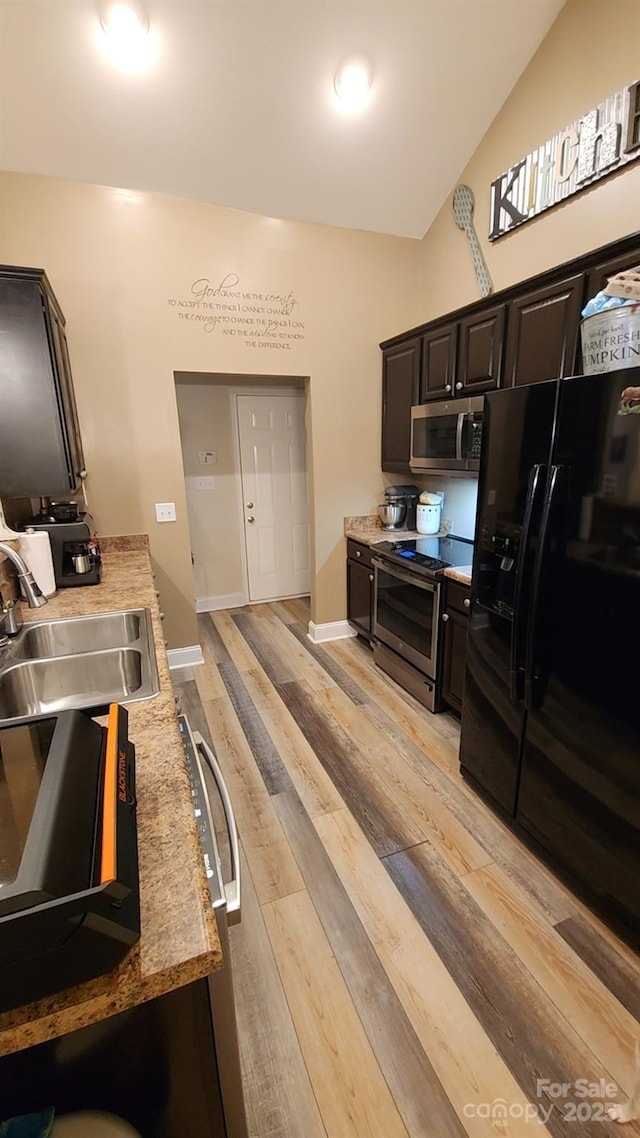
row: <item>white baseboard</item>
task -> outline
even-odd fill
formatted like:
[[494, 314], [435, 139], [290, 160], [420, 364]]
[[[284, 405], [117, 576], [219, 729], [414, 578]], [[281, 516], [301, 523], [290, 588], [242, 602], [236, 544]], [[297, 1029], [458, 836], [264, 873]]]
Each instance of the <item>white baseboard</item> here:
[[204, 660], [201, 648], [199, 644], [195, 645], [167, 650], [168, 661], [170, 670], [184, 668], [204, 664]]
[[216, 611], [232, 608], [241, 607], [247, 604], [246, 594], [240, 593], [226, 594], [196, 598], [196, 613]]
[[323, 642], [346, 638], [355, 637], [357, 633], [347, 620], [336, 621], [319, 624], [309, 621], [307, 636], [313, 643], [318, 644]]

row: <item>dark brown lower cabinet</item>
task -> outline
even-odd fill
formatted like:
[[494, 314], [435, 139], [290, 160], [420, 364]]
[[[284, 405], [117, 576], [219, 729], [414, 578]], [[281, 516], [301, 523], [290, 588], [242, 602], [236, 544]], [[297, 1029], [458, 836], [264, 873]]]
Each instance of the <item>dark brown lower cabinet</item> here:
[[466, 646], [470, 597], [470, 588], [447, 578], [445, 588], [445, 595], [442, 618], [443, 626], [443, 653], [442, 696], [446, 703], [460, 714], [462, 711], [466, 657]]
[[347, 544], [348, 548], [347, 569], [347, 618], [361, 636], [370, 641], [372, 634], [373, 591], [373, 569], [371, 563], [371, 549], [367, 546], [349, 539]]

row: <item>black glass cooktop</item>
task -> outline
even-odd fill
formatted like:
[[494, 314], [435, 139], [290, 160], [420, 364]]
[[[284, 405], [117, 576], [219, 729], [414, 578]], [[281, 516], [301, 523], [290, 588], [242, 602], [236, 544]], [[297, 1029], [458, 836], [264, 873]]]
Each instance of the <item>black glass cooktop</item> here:
[[464, 538], [425, 536], [416, 539], [376, 542], [373, 553], [379, 554], [398, 563], [411, 567], [424, 574], [434, 575], [450, 567], [471, 565], [473, 558], [473, 542]]

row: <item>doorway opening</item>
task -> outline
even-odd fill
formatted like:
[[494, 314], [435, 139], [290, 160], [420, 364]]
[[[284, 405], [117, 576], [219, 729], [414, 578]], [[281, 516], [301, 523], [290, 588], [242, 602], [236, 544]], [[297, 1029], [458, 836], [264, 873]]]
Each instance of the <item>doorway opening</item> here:
[[191, 546], [195, 607], [199, 613], [309, 594], [312, 587], [312, 509], [308, 463], [309, 382], [305, 377], [283, 377], [210, 373], [174, 372]]

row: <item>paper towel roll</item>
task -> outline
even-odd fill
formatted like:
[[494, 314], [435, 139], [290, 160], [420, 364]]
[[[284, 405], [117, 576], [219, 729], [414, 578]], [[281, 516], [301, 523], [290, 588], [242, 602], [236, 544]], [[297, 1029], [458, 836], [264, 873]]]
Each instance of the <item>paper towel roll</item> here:
[[45, 531], [34, 531], [19, 534], [19, 552], [31, 571], [36, 582], [45, 596], [50, 598], [56, 591], [56, 586], [49, 534]]

